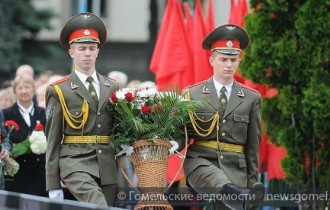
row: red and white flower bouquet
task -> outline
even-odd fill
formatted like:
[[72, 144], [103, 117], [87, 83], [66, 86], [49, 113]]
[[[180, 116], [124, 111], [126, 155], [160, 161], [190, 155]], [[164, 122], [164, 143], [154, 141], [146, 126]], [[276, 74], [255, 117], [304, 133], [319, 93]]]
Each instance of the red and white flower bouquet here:
[[[14, 158], [19, 156], [22, 155], [31, 153], [31, 152], [35, 154], [44, 154], [46, 150], [47, 143], [46, 138], [44, 131], [44, 126], [39, 122], [41, 121], [37, 121], [35, 129], [31, 134], [31, 135], [27, 137], [28, 138], [23, 141], [18, 143], [13, 143], [13, 148], [12, 155]], [[5, 122], [5, 126], [9, 127], [8, 128], [8, 132], [9, 138], [10, 140], [10, 134], [14, 128], [18, 131], [19, 127], [16, 122], [9, 120]]]
[[124, 88], [112, 93], [110, 96], [111, 107], [115, 112], [114, 116], [116, 121], [114, 129], [114, 140], [116, 146], [123, 144], [130, 145], [135, 141], [143, 139], [148, 140], [154, 140], [161, 139], [170, 141], [184, 138], [184, 131], [183, 126], [189, 122], [189, 111], [193, 111], [197, 108], [198, 102], [187, 100], [176, 91], [158, 92], [156, 88], [147, 88], [139, 90], [127, 88]]

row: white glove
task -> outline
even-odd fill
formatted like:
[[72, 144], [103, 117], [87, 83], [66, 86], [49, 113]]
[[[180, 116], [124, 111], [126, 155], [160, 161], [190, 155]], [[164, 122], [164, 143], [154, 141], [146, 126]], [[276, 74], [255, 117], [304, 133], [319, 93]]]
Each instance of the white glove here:
[[123, 149], [117, 153], [116, 156], [117, 157], [122, 155], [125, 154], [128, 156], [129, 156], [133, 153], [134, 149], [133, 147], [128, 145], [122, 144], [119, 146]]
[[49, 198], [53, 200], [62, 201], [64, 200], [64, 194], [62, 189], [51, 189], [53, 190], [49, 190]]
[[175, 152], [179, 147], [178, 143], [175, 141], [171, 141], [169, 142], [173, 145], [172, 146], [169, 150], [169, 154], [171, 155], [175, 153]]

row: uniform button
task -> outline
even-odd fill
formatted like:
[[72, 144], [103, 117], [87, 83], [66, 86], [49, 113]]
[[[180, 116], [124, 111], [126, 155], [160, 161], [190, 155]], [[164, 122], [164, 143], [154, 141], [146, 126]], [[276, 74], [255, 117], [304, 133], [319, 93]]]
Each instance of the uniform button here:
[[101, 154], [102, 152], [102, 150], [98, 150], [98, 153]]
[[26, 160], [24, 158], [23, 162], [26, 163]]
[[103, 125], [100, 124], [98, 124], [98, 128], [99, 128]]
[[226, 123], [226, 121], [227, 120], [223, 119], [222, 123]]
[[80, 113], [78, 112], [74, 113], [77, 115]]
[[101, 115], [100, 111], [99, 113], [98, 111], [98, 115]]
[[38, 161], [36, 162], [39, 162], [39, 158], [35, 159]]
[[223, 132], [222, 135], [223, 136], [227, 135]]

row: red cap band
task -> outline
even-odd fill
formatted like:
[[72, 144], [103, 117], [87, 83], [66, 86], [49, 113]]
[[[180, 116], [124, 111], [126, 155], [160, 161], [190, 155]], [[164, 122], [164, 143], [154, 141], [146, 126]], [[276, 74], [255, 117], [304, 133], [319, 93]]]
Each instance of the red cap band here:
[[80, 39], [87, 38], [95, 39], [96, 42], [100, 43], [99, 39], [99, 35], [97, 31], [93, 29], [78, 29], [71, 33], [69, 37], [69, 44], [70, 44]]
[[230, 49], [241, 50], [240, 47], [240, 42], [237, 40], [216, 40], [218, 41], [214, 41], [211, 45], [211, 51], [213, 51], [217, 49]]

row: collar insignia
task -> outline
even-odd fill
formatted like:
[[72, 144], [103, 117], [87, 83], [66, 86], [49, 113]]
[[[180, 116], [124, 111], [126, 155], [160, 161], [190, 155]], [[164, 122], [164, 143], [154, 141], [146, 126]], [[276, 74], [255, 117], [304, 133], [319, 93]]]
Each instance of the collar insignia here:
[[241, 90], [240, 90], [237, 92], [237, 96], [244, 97], [244, 92]]
[[110, 87], [110, 85], [106, 80], [104, 84], [104, 85], [108, 87]]
[[202, 93], [207, 94], [211, 93], [210, 92], [209, 88], [208, 88], [204, 86], [202, 92]]
[[72, 90], [78, 88], [80, 86], [73, 84], [71, 81], [71, 88]]

